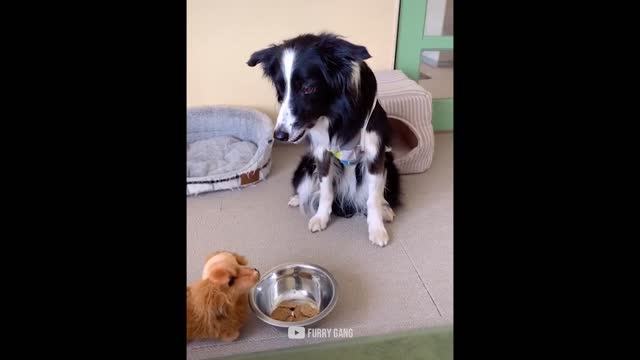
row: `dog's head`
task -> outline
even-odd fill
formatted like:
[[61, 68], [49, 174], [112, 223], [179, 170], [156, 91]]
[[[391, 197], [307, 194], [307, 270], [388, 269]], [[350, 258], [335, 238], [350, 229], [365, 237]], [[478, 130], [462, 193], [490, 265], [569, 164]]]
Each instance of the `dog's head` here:
[[371, 57], [365, 47], [353, 44], [333, 34], [324, 33], [319, 35], [306, 34], [285, 41], [281, 44], [268, 47], [252, 54], [247, 63], [251, 67], [261, 64], [265, 74], [274, 84], [280, 105], [274, 136], [278, 140], [296, 143], [303, 139], [309, 129], [313, 128], [320, 117], [329, 115], [332, 107], [339, 106], [340, 101], [346, 101], [345, 93], [351, 87], [358, 87], [359, 71], [359, 63]]
[[246, 258], [235, 253], [224, 251], [220, 251], [209, 255], [205, 264], [202, 275], [202, 280], [207, 280], [214, 286], [215, 290], [226, 295], [225, 297], [228, 301], [233, 302], [242, 296], [246, 296], [249, 290], [258, 282], [260, 275], [258, 270], [249, 266]]

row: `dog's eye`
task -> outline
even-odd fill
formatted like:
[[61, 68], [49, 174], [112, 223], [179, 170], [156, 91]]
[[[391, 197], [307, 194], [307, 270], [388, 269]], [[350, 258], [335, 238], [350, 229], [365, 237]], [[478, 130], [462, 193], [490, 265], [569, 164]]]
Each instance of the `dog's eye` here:
[[316, 90], [316, 88], [312, 86], [304, 86], [302, 89], [303, 94], [308, 95], [314, 93]]
[[233, 285], [235, 281], [236, 277], [231, 277], [228, 283], [228, 286], [233, 286]]

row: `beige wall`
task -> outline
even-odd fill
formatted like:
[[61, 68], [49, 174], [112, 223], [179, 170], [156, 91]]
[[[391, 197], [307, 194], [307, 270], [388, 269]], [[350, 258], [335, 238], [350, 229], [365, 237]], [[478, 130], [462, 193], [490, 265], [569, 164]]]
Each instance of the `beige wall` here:
[[399, 0], [187, 0], [187, 106], [222, 104], [251, 106], [265, 112], [274, 119], [276, 107], [275, 93], [266, 79], [262, 78], [262, 69], [249, 67], [245, 64], [252, 52], [301, 33], [327, 31], [338, 33], [354, 43], [366, 46], [373, 57], [366, 62], [374, 69], [392, 69], [394, 60], [397, 17]]

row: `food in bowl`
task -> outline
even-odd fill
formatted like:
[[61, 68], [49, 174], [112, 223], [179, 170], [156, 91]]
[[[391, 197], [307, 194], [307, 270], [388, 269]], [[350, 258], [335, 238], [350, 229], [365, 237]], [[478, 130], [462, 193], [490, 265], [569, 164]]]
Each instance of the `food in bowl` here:
[[334, 277], [325, 269], [317, 265], [300, 263], [286, 263], [278, 266], [265, 273], [261, 279], [250, 291], [249, 298], [251, 309], [261, 321], [276, 327], [285, 328], [293, 326], [310, 326], [324, 319], [334, 308], [338, 299], [338, 285]]
[[319, 310], [315, 305], [309, 302], [304, 302], [288, 300], [279, 303], [274, 311], [270, 315], [273, 320], [295, 322], [312, 318], [319, 314]]

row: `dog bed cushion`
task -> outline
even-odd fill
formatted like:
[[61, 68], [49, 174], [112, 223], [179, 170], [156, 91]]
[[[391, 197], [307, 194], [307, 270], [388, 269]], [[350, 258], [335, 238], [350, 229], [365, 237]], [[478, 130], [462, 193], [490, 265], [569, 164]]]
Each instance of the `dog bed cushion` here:
[[220, 190], [238, 188], [253, 184], [265, 179], [270, 171], [273, 137], [273, 127], [271, 119], [265, 114], [251, 108], [228, 106], [191, 107], [187, 112], [187, 195]]
[[187, 177], [193, 177], [214, 176], [240, 168], [249, 163], [257, 151], [257, 146], [253, 143], [249, 141], [243, 141], [232, 136], [220, 136], [209, 139], [197, 141], [189, 146], [187, 152]]

